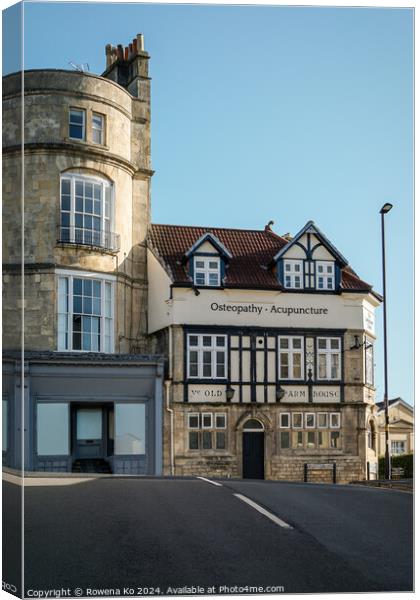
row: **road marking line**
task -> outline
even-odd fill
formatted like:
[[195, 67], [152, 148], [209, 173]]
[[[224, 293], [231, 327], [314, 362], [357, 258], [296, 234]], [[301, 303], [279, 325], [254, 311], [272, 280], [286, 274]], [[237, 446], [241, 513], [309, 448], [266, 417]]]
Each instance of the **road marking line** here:
[[235, 494], [233, 495], [249, 505], [262, 514], [271, 520], [278, 525], [283, 528], [289, 529], [293, 529], [293, 527], [287, 523], [260, 506], [248, 498], [240, 494]]
[[218, 483], [219, 482], [212, 481], [204, 477], [198, 476], [197, 475], [197, 479], [199, 479], [207, 482], [216, 486], [222, 487], [222, 484]]

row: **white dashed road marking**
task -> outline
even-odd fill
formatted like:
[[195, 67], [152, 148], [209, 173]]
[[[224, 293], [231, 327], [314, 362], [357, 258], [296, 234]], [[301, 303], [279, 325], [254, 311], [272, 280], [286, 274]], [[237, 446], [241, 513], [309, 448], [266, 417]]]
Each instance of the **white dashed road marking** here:
[[207, 482], [216, 486], [222, 487], [222, 484], [218, 483], [219, 482], [212, 481], [204, 477], [199, 476], [196, 478]]
[[248, 498], [240, 494], [234, 494], [234, 496], [246, 503], [260, 513], [265, 516], [279, 526], [283, 528], [289, 529], [293, 529], [293, 527], [287, 523], [260, 506]]

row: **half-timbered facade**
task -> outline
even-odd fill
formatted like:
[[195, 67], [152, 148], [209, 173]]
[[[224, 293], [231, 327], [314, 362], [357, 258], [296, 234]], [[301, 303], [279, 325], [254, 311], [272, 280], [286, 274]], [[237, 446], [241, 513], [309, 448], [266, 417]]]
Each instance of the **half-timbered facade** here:
[[351, 268], [348, 262], [311, 220], [293, 237], [276, 235], [268, 224], [264, 230], [241, 230], [216, 228], [151, 225], [148, 237], [149, 333], [153, 336], [157, 351], [167, 355], [164, 442], [164, 469], [167, 474], [302, 480], [349, 481], [376, 472], [377, 454], [370, 433], [375, 426], [375, 392], [373, 374], [374, 312], [381, 299]]

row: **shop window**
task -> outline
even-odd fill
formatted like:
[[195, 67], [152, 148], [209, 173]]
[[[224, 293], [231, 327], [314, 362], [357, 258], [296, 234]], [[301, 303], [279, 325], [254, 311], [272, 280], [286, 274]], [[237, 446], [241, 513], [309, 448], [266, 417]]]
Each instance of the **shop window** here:
[[203, 413], [188, 413], [187, 418], [188, 430], [188, 446], [189, 450], [226, 450], [226, 433], [225, 433], [227, 418], [226, 413], [214, 413], [205, 412]]
[[335, 286], [334, 266], [334, 262], [330, 261], [316, 261], [316, 289], [322, 291], [334, 290]]
[[105, 119], [104, 115], [97, 113], [92, 113], [92, 141], [96, 144], [103, 145], [104, 142]]
[[115, 403], [115, 455], [137, 455], [146, 453], [146, 437], [145, 414], [145, 403]]
[[289, 380], [303, 380], [304, 348], [304, 344], [303, 337], [281, 336], [279, 338], [279, 356], [280, 366], [279, 364], [280, 379]]
[[40, 456], [63, 456], [69, 454], [69, 405], [66, 403], [38, 403], [37, 408], [37, 420], [36, 424], [37, 436], [37, 454]]
[[284, 260], [284, 287], [290, 289], [303, 289], [303, 261], [299, 260], [292, 260]]
[[77, 140], [86, 140], [86, 111], [82, 109], [70, 108], [69, 113], [69, 138]]
[[220, 273], [221, 267], [220, 258], [217, 256], [206, 257], [202, 256], [194, 256], [193, 268], [194, 270], [194, 285], [199, 286], [220, 287], [221, 276]]
[[227, 371], [227, 339], [226, 335], [212, 335], [188, 334], [188, 376], [191, 380], [192, 378], [201, 379], [225, 379]]
[[58, 350], [67, 351], [113, 352], [113, 282], [107, 279], [93, 278], [90, 274], [85, 276], [77, 276], [69, 274], [62, 275], [58, 271]]
[[317, 338], [317, 353], [318, 375], [318, 380], [339, 380], [341, 377], [341, 342], [340, 338], [329, 338], [324, 337], [320, 338]]
[[119, 246], [119, 237], [113, 231], [114, 210], [113, 191], [112, 184], [103, 178], [67, 173], [61, 177], [61, 197], [60, 230], [59, 241], [63, 243], [69, 243], [99, 247], [111, 250], [117, 250]]

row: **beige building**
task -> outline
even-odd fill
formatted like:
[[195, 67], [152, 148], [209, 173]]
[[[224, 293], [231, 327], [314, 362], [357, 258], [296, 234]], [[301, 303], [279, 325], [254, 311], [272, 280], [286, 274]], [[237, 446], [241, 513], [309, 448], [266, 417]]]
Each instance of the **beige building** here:
[[[391, 456], [395, 456], [403, 454], [409, 454], [414, 452], [414, 412], [413, 407], [400, 398], [396, 398], [389, 401], [389, 406], [388, 410], [389, 416], [389, 433]], [[385, 417], [384, 402], [377, 403], [377, 415], [379, 439], [378, 441], [379, 445], [378, 451], [380, 456], [385, 456]]]
[[[24, 71], [3, 78], [3, 317], [4, 381], [3, 412], [9, 425], [3, 452], [4, 463], [16, 467], [21, 465], [20, 418], [27, 419], [24, 467], [37, 470], [94, 470], [99, 467], [120, 472], [159, 472], [161, 449], [161, 367], [158, 359], [147, 355], [147, 305], [146, 234], [150, 218], [150, 183], [151, 179], [149, 54], [144, 50], [142, 34], [137, 36], [127, 48], [106, 46], [106, 71], [100, 76], [85, 72], [50, 69]], [[20, 363], [22, 308], [24, 319], [24, 365]], [[22, 389], [23, 396], [24, 416], [20, 413]], [[21, 128], [22, 105], [24, 122]]]
[[168, 357], [164, 422], [164, 470], [165, 474], [344, 482], [376, 476], [377, 468], [376, 438], [376, 422], [375, 390], [373, 377], [374, 313], [381, 299], [350, 267], [348, 262], [311, 220], [293, 238], [277, 236], [268, 224], [263, 230], [241, 230], [217, 228], [152, 225], [148, 237], [149, 333], [154, 337], [157, 349]]

